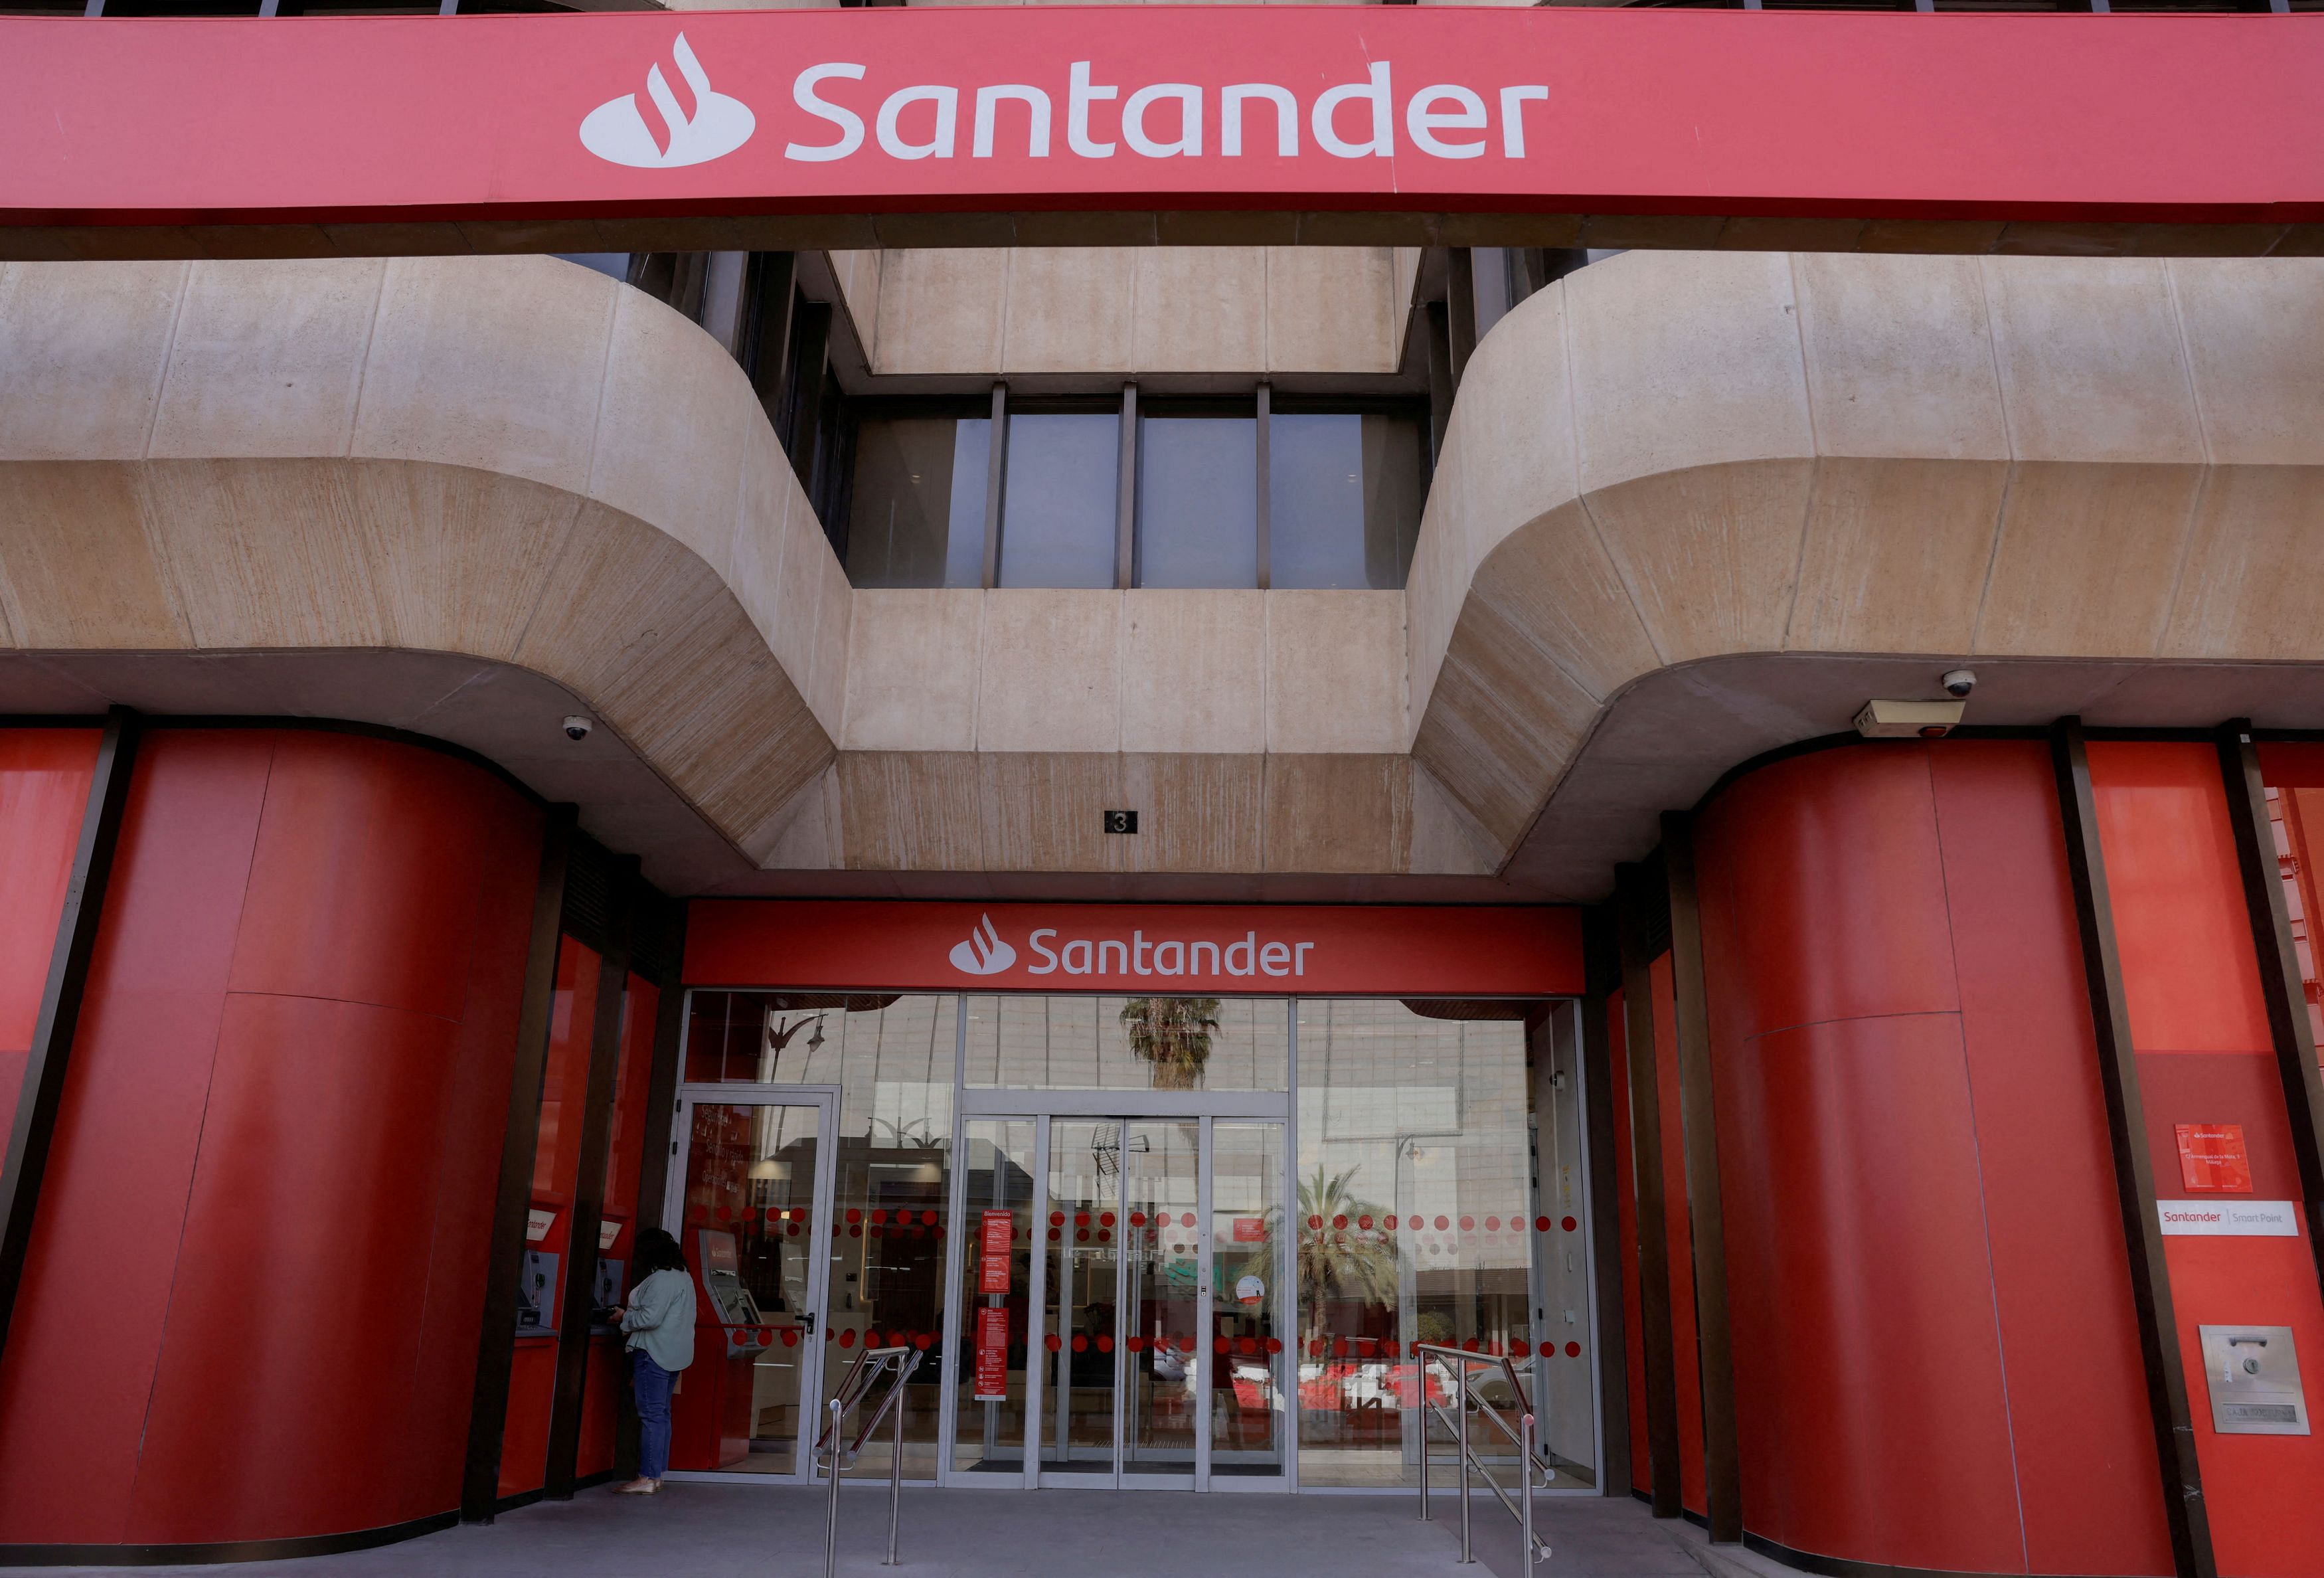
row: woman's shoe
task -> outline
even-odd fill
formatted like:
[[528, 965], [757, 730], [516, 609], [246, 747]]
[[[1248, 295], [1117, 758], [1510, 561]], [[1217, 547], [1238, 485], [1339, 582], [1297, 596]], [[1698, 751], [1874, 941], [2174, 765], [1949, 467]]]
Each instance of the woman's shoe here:
[[654, 1494], [661, 1488], [659, 1481], [641, 1478], [616, 1488], [615, 1493], [636, 1494]]

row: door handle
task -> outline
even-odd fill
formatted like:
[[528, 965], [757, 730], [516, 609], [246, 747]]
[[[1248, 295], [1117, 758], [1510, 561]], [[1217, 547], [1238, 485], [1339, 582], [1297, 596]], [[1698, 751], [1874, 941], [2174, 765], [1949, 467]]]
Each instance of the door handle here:
[[816, 1315], [812, 1311], [801, 1313], [800, 1319], [804, 1331], [812, 1335], [816, 1330]]

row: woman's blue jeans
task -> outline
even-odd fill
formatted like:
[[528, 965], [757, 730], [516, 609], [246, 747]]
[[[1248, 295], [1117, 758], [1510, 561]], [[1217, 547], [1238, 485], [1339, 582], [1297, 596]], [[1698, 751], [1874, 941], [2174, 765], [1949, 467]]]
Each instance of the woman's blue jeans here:
[[670, 1401], [676, 1375], [657, 1364], [643, 1349], [632, 1350], [634, 1399], [641, 1423], [640, 1476], [659, 1481], [668, 1472], [670, 1435]]

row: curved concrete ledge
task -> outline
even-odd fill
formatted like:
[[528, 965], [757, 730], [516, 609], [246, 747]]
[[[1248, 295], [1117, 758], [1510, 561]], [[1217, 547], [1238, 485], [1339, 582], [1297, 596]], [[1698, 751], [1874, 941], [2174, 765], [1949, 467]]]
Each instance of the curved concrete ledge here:
[[796, 797], [834, 758], [852, 595], [739, 368], [700, 330], [642, 294], [571, 264], [535, 259], [16, 265], [0, 272], [0, 643], [23, 651], [226, 653], [309, 649], [393, 649], [463, 654], [536, 672], [577, 695], [726, 840], [755, 861], [770, 854]]
[[[1406, 593], [1412, 745], [1496, 870], [1563, 888], [1651, 844], [1654, 811], [1688, 803], [1722, 770], [1753, 750], [1839, 728], [1870, 694], [1934, 695], [1940, 670], [1966, 660], [1983, 675], [1971, 722], [2039, 722], [2107, 689], [2127, 663], [2180, 676], [2153, 704], [2206, 721], [2274, 706], [2282, 723], [2324, 722], [2253, 664], [2315, 662], [2324, 651], [2324, 263], [2307, 261], [2068, 259], [1633, 254], [1573, 274], [1502, 320], [1469, 364]], [[1606, 793], [1565, 817], [1563, 787], [1586, 757], [1629, 781], [1628, 817]], [[1786, 693], [1785, 663], [1813, 658], [1815, 705]]]
[[[1570, 276], [1500, 322], [1470, 363], [1406, 594], [851, 591], [741, 373], [708, 336], [638, 292], [549, 258], [0, 265], [0, 708], [56, 709], [7, 677], [69, 668], [93, 696], [106, 653], [208, 662], [207, 711], [282, 710], [251, 675], [337, 652], [371, 656], [302, 669], [305, 704], [357, 717], [366, 663], [410, 674], [406, 699], [447, 672], [429, 653], [524, 675], [532, 710], [567, 695], [601, 716], [730, 862], [724, 891], [909, 891], [916, 881], [1001, 891], [1011, 878], [1194, 897], [1315, 878], [1340, 897], [1595, 897], [1611, 864], [1652, 844], [1654, 818], [1757, 751], [1840, 728], [1866, 696], [1927, 694], [1942, 667], [1976, 662], [1975, 723], [2040, 722], [2068, 709], [2128, 721], [2324, 725], [2324, 687], [2301, 682], [2324, 649], [2324, 263], [1668, 254], [1632, 254]], [[1096, 811], [1127, 803], [1146, 816], [1138, 841], [1102, 838]]]

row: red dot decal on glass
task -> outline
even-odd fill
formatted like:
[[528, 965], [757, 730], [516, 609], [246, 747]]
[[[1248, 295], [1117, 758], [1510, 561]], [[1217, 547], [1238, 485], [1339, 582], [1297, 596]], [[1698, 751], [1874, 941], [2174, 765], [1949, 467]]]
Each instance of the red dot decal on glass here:
[[1100, 1352], [1111, 1352], [1114, 1345], [1112, 1337], [1108, 1334], [1101, 1334], [1096, 1339], [1096, 1347]]
[[1045, 1344], [1048, 1352], [1058, 1352], [1062, 1345], [1060, 1337], [1056, 1333], [1048, 1333], [1045, 1340]]
[[792, 1223], [788, 1226], [786, 1230], [787, 1236], [797, 1237], [800, 1235], [801, 1228], [798, 1223]]
[[1065, 1219], [1063, 1212], [1054, 1211], [1050, 1213], [1049, 1222], [1051, 1226], [1062, 1226]]
[[1280, 1353], [1282, 1347], [1282, 1343], [1278, 1338], [1269, 1336], [1264, 1340], [1264, 1347], [1266, 1352], [1270, 1354]]
[[1465, 1352], [1476, 1352], [1480, 1351], [1480, 1344], [1478, 1339], [1472, 1337], [1464, 1341], [1460, 1345]]
[[1215, 1353], [1223, 1354], [1228, 1353], [1230, 1347], [1230, 1339], [1223, 1335], [1220, 1335], [1213, 1338], [1213, 1349]]
[[1335, 1230], [1345, 1230], [1348, 1225], [1348, 1217], [1344, 1214], [1334, 1215], [1333, 1225]]
[[1099, 1226], [1110, 1228], [1115, 1224], [1116, 1217], [1114, 1213], [1108, 1211], [1101, 1213], [1099, 1217]]
[[1142, 1352], [1145, 1346], [1145, 1338], [1139, 1335], [1133, 1335], [1125, 1340], [1129, 1352]]
[[1434, 1225], [1437, 1232], [1442, 1232], [1449, 1230], [1451, 1224], [1449, 1219], [1442, 1214], [1434, 1217]]
[[1348, 1352], [1348, 1343], [1345, 1337], [1339, 1337], [1332, 1340], [1329, 1351], [1333, 1357], [1344, 1357]]
[[862, 1222], [862, 1212], [856, 1208], [850, 1208], [845, 1211], [844, 1221], [851, 1225]]
[[1250, 1355], [1257, 1351], [1257, 1341], [1248, 1335], [1236, 1339], [1235, 1346], [1238, 1352]]
[[872, 1224], [881, 1224], [885, 1223], [887, 1214], [884, 1209], [874, 1209], [870, 1212], [869, 1220]]
[[931, 1347], [935, 1340], [934, 1333], [923, 1333], [918, 1334], [913, 1341], [916, 1347], [922, 1350], [926, 1350]]
[[1084, 1352], [1087, 1351], [1088, 1345], [1088, 1340], [1085, 1334], [1075, 1333], [1071, 1340], [1071, 1347], [1074, 1352]]
[[839, 1346], [844, 1349], [853, 1348], [855, 1339], [855, 1334], [853, 1330], [843, 1330], [839, 1335]]
[[1386, 1230], [1392, 1232], [1397, 1231], [1399, 1219], [1396, 1214], [1388, 1214], [1384, 1221]]
[[1564, 1232], [1572, 1232], [1577, 1231], [1579, 1223], [1573, 1216], [1566, 1216], [1562, 1221], [1561, 1224]]
[[1053, 1227], [1047, 1232], [1049, 1241], [1056, 1242], [1060, 1241], [1062, 1236], [1062, 1229]]
[[1368, 1213], [1358, 1216], [1357, 1223], [1360, 1229], [1370, 1230], [1374, 1226], [1374, 1219]]
[[1472, 1216], [1463, 1215], [1460, 1220], [1460, 1227], [1462, 1232], [1473, 1231], [1475, 1226], [1475, 1221]]
[[860, 1238], [863, 1235], [861, 1224], [849, 1226], [848, 1233], [851, 1238]]
[[1568, 1357], [1579, 1357], [1582, 1352], [1582, 1345], [1577, 1342], [1570, 1342], [1566, 1344], [1565, 1351]]
[[1499, 1232], [1500, 1225], [1500, 1218], [1497, 1215], [1489, 1215], [1485, 1222], [1486, 1229], [1489, 1232]]
[[1196, 1226], [1196, 1219], [1193, 1213], [1185, 1213], [1181, 1215], [1181, 1225], [1189, 1230]]
[[1323, 1218], [1319, 1215], [1311, 1214], [1306, 1224], [1312, 1230], [1320, 1230], [1323, 1225]]
[[1195, 1337], [1189, 1335], [1181, 1339], [1179, 1345], [1181, 1352], [1189, 1354], [1194, 1353], [1197, 1346]]
[[723, 1204], [716, 1207], [715, 1213], [716, 1219], [721, 1222], [730, 1221], [732, 1217], [732, 1212], [729, 1206]]
[[1096, 1235], [1097, 1241], [1102, 1243], [1110, 1241], [1111, 1235], [1109, 1230], [1100, 1229]]
[[1545, 1232], [1549, 1230], [1551, 1225], [1550, 1219], [1545, 1215], [1536, 1217], [1535, 1221], [1535, 1227], [1536, 1232]]
[[1077, 1242], [1087, 1242], [1090, 1238], [1090, 1232], [1086, 1227], [1075, 1229], [1074, 1238]]
[[871, 1328], [864, 1332], [862, 1337], [863, 1345], [868, 1349], [881, 1346], [881, 1334], [878, 1329]]
[[1147, 1219], [1144, 1213], [1138, 1211], [1133, 1211], [1130, 1215], [1130, 1224], [1133, 1227], [1144, 1227]]
[[766, 1326], [759, 1327], [756, 1334], [758, 1343], [762, 1345], [771, 1345], [773, 1339], [773, 1328]]
[[921, 1214], [921, 1222], [924, 1226], [932, 1227], [937, 1225], [938, 1218], [937, 1213], [933, 1209], [923, 1211]]
[[1087, 1227], [1091, 1223], [1091, 1214], [1086, 1212], [1077, 1212], [1074, 1216], [1074, 1224], [1078, 1227]]

